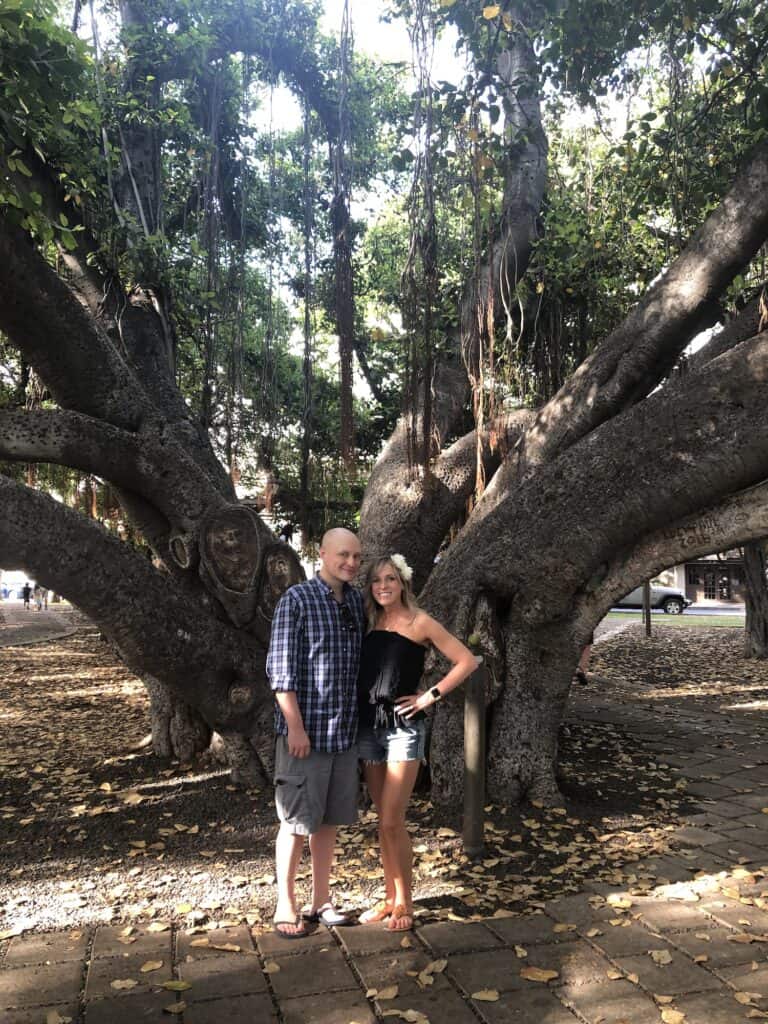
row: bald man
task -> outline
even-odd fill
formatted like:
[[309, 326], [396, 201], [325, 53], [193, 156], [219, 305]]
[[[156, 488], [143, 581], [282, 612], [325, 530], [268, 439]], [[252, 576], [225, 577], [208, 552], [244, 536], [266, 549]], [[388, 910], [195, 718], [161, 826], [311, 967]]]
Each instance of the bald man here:
[[[361, 554], [358, 538], [349, 530], [334, 527], [323, 536], [320, 549], [321, 568], [315, 578], [291, 587], [281, 598], [274, 615], [266, 670], [276, 699], [275, 725], [277, 734], [275, 765], [276, 803], [280, 825], [276, 845], [276, 869], [278, 898], [274, 921], [275, 933], [286, 939], [297, 939], [309, 934], [303, 918], [331, 926], [353, 923], [330, 902], [329, 882], [338, 825], [356, 822], [358, 786], [356, 685], [364, 623], [362, 596], [351, 584], [359, 569]], [[310, 910], [302, 916], [296, 904], [295, 881], [305, 836], [309, 836], [312, 870], [312, 898]]]

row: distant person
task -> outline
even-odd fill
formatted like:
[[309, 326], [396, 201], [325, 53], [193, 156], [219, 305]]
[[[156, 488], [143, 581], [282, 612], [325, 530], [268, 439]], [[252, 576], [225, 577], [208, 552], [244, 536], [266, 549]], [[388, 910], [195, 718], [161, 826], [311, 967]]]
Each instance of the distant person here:
[[48, 601], [49, 593], [48, 588], [44, 587], [40, 587], [40, 595], [42, 603], [44, 610], [48, 611]]
[[41, 587], [36, 583], [33, 590], [33, 595], [36, 611], [41, 612], [43, 603], [42, 596]]
[[290, 544], [292, 540], [294, 532], [294, 527], [292, 523], [288, 522], [279, 530], [279, 539]]
[[574, 681], [582, 685], [586, 685], [590, 682], [587, 673], [589, 665], [592, 647], [594, 643], [594, 632], [590, 637], [588, 643], [582, 650], [577, 669], [574, 674]]
[[32, 593], [32, 588], [28, 582], [23, 586], [22, 591], [23, 607], [29, 611], [30, 605], [30, 600]]

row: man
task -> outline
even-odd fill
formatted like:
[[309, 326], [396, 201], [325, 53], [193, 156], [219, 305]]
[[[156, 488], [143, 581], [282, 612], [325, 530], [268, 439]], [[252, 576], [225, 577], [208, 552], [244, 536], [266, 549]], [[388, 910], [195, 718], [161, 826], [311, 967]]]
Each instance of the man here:
[[357, 819], [358, 772], [356, 740], [357, 728], [356, 685], [364, 623], [362, 596], [351, 584], [360, 567], [360, 543], [353, 532], [337, 527], [324, 534], [320, 549], [321, 568], [315, 578], [291, 587], [280, 600], [274, 616], [266, 669], [277, 701], [275, 779], [277, 812], [281, 822], [276, 843], [277, 904], [274, 921], [275, 932], [286, 939], [299, 939], [308, 933], [296, 906], [295, 881], [305, 836], [309, 836], [312, 870], [312, 902], [308, 918], [331, 926], [351, 923], [331, 904], [329, 887], [337, 825], [354, 823]]
[[26, 582], [22, 589], [23, 607], [29, 611], [30, 605], [30, 599], [32, 592], [32, 588], [28, 582]]

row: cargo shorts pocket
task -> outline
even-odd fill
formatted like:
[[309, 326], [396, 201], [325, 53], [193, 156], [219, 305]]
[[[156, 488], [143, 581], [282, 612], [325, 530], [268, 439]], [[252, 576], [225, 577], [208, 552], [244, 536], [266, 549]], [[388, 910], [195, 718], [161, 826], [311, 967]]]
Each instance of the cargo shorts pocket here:
[[307, 788], [307, 778], [303, 775], [281, 773], [275, 777], [276, 802], [278, 814], [281, 820], [291, 823], [305, 823], [309, 815], [309, 802]]

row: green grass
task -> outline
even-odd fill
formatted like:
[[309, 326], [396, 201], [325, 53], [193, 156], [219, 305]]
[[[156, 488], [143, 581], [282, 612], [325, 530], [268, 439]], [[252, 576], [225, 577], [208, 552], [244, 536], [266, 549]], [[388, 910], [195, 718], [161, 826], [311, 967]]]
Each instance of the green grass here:
[[[683, 628], [744, 628], [745, 622], [744, 616], [734, 615], [713, 616], [691, 615], [684, 613], [680, 615], [652, 614], [652, 629], [659, 625]], [[640, 613], [633, 614], [610, 612], [605, 621], [618, 623], [631, 622], [642, 624], [643, 619]]]

